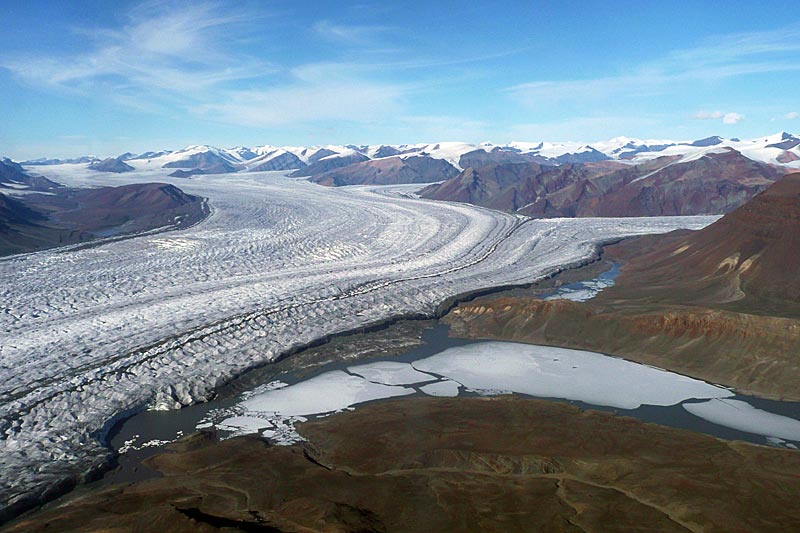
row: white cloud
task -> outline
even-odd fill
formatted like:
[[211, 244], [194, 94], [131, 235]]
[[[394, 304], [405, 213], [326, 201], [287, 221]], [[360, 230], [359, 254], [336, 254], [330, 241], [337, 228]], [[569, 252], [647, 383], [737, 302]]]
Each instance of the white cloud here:
[[209, 118], [233, 124], [257, 127], [272, 127], [330, 120], [353, 121], [369, 121], [392, 115], [401, 109], [404, 90], [401, 86], [356, 80], [347, 82], [321, 83], [299, 83], [278, 89], [228, 92], [224, 101], [196, 106], [194, 111]]
[[555, 102], [581, 104], [637, 96], [651, 97], [674, 91], [677, 84], [692, 84], [700, 82], [714, 82], [739, 76], [777, 72], [800, 71], [800, 29], [794, 27], [773, 31], [736, 34], [719, 37], [694, 48], [674, 51], [657, 59], [627, 68], [624, 75], [582, 79], [554, 80], [539, 80], [508, 87], [505, 91], [521, 104], [536, 110], [544, 110]]
[[724, 113], [718, 111], [710, 112], [704, 111], [700, 111], [694, 114], [693, 118], [700, 120], [704, 120], [719, 119], [724, 117]]
[[729, 125], [736, 124], [746, 118], [742, 115], [737, 113], [731, 112], [725, 114], [722, 119], [723, 124], [727, 124]]
[[800, 113], [796, 112], [789, 112], [783, 117], [786, 119], [792, 120], [800, 118]]
[[329, 40], [348, 44], [359, 45], [372, 44], [379, 35], [391, 30], [391, 28], [386, 26], [368, 25], [353, 25], [337, 24], [327, 20], [322, 20], [315, 23], [312, 27], [315, 33]]
[[739, 113], [731, 112], [724, 113], [720, 111], [715, 111], [711, 112], [705, 111], [700, 111], [695, 113], [692, 118], [699, 120], [717, 120], [721, 119], [723, 124], [732, 125], [744, 120], [745, 117]]
[[[114, 29], [82, 29], [92, 46], [88, 52], [61, 56], [0, 57], [0, 65], [30, 83], [95, 97], [104, 97], [127, 109], [158, 114], [166, 110], [195, 113], [214, 121], [246, 126], [265, 127], [331, 120], [373, 120], [401, 110], [402, 96], [409, 87], [391, 83], [373, 81], [368, 78], [376, 69], [374, 65], [336, 62], [318, 62], [279, 68], [263, 59], [238, 54], [232, 46], [268, 14], [211, 1], [183, 5], [157, 0], [139, 5], [128, 12], [122, 27]], [[347, 26], [321, 21], [312, 28], [320, 36], [346, 44], [356, 44], [370, 39], [389, 28], [374, 26]]]
[[267, 62], [250, 57], [242, 57], [230, 51], [229, 44], [234, 40], [231, 35], [246, 35], [248, 26], [260, 15], [240, 10], [226, 9], [223, 5], [210, 2], [201, 2], [180, 6], [170, 3], [153, 1], [140, 5], [127, 13], [125, 25], [118, 29], [80, 29], [92, 46], [88, 52], [71, 54], [38, 56], [0, 56], [0, 67], [5, 67], [18, 77], [36, 85], [44, 85], [67, 91], [109, 97], [122, 104], [136, 108], [152, 107], [153, 97], [193, 98], [228, 82], [256, 78], [275, 71]]

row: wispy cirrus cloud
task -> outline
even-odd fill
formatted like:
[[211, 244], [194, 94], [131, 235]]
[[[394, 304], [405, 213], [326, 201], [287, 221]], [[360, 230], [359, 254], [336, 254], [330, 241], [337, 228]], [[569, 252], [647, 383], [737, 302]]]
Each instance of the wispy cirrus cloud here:
[[335, 23], [329, 20], [320, 20], [312, 25], [313, 31], [318, 35], [326, 39], [336, 42], [357, 45], [375, 44], [379, 38], [389, 32], [395, 31], [392, 27], [380, 25], [359, 25]]
[[313, 83], [300, 83], [273, 89], [227, 92], [222, 100], [197, 106], [191, 111], [215, 120], [231, 124], [258, 127], [270, 127], [294, 125], [332, 120], [345, 121], [369, 121], [389, 116], [402, 110], [404, 91], [400, 85], [361, 82], [338, 82], [321, 84]]
[[723, 124], [730, 125], [736, 124], [745, 119], [744, 115], [734, 112], [730, 112], [724, 113], [720, 111], [709, 112], [707, 111], [699, 111], [692, 116], [693, 119], [700, 120], [721, 120]]
[[745, 75], [800, 71], [800, 27], [795, 26], [773, 31], [745, 33], [722, 36], [708, 40], [698, 47], [671, 51], [658, 59], [630, 67], [625, 74], [582, 79], [538, 80], [509, 87], [504, 91], [520, 103], [532, 108], [538, 108], [556, 103], [572, 102], [577, 103], [596, 102], [610, 97], [655, 96], [673, 91], [676, 85], [719, 81]]
[[692, 118], [699, 120], [708, 120], [721, 119], [725, 114], [720, 111], [709, 112], [707, 111], [700, 111], [695, 113]]
[[226, 46], [232, 32], [243, 32], [258, 14], [227, 9], [219, 3], [201, 2], [178, 7], [171, 3], [151, 1], [138, 6], [127, 13], [120, 28], [78, 29], [87, 39], [89, 51], [65, 54], [0, 56], [0, 65], [25, 81], [73, 92], [96, 92], [100, 89], [113, 90], [120, 97], [145, 94], [151, 95], [155, 92], [178, 94], [189, 97], [227, 82], [253, 78], [273, 69], [268, 62], [250, 57], [240, 57]]
[[[307, 26], [309, 41], [316, 41], [314, 60], [294, 61], [292, 54], [286, 54], [285, 43], [261, 46], [271, 41], [264, 39], [265, 22], [281, 18], [247, 4], [233, 5], [216, 0], [180, 3], [169, 0], [148, 0], [120, 15], [118, 25], [71, 29], [85, 39], [82, 47], [22, 54], [0, 53], [0, 66], [33, 88], [64, 92], [96, 101], [109, 102], [118, 109], [173, 117], [194, 116], [212, 122], [262, 128], [335, 120], [359, 121], [366, 124], [384, 119], [392, 114], [408, 116], [409, 101], [427, 91], [440, 90], [443, 85], [458, 85], [463, 71], [517, 53], [520, 49], [464, 54], [408, 53], [393, 26], [344, 23], [325, 18]], [[458, 131], [451, 124], [442, 131]]]
[[[306, 121], [363, 117], [368, 120], [400, 108], [404, 87], [400, 84], [368, 80], [373, 64], [312, 63], [287, 66], [235, 51], [236, 36], [244, 36], [268, 15], [245, 8], [214, 2], [199, 2], [180, 6], [168, 1], [153, 0], [137, 6], [124, 15], [124, 23], [118, 28], [78, 29], [87, 39], [89, 50], [78, 53], [0, 56], [0, 65], [30, 84], [97, 98], [106, 98], [128, 109], [142, 112], [159, 113], [164, 111], [194, 113], [210, 120], [240, 125], [266, 127]], [[314, 25], [314, 31], [324, 38], [355, 44], [372, 38], [388, 28], [373, 26], [345, 26], [323, 21]]]
[[794, 112], [790, 112], [785, 115], [784, 114], [784, 118], [790, 120], [794, 120], [800, 118], [800, 112], [796, 112], [792, 111]]

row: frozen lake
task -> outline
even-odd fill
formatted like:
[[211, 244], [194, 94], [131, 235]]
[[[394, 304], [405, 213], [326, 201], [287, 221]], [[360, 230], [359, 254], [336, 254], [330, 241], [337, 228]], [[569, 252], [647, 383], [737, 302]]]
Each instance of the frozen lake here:
[[[196, 424], [199, 429], [212, 427], [231, 435], [258, 433], [278, 444], [291, 444], [301, 439], [292, 427], [295, 422], [353, 407], [367, 402], [417, 394], [433, 396], [492, 395], [513, 393], [531, 397], [573, 401], [587, 407], [608, 409], [677, 427], [686, 427], [722, 437], [739, 438], [762, 444], [781, 445], [794, 448], [800, 444], [800, 405], [790, 402], [770, 402], [737, 395], [730, 389], [657, 368], [598, 353], [554, 347], [495, 341], [453, 342], [454, 346], [424, 357], [410, 356], [361, 364], [325, 371], [311, 378], [291, 384], [276, 380], [244, 394], [239, 402], [229, 407], [211, 411]], [[684, 423], [686, 411], [708, 423], [692, 426]], [[789, 408], [790, 416], [769, 411], [776, 408]], [[657, 418], [644, 406], [662, 408]], [[762, 408], [750, 404], [755, 400]]]
[[318, 367], [311, 374], [302, 365], [298, 370], [276, 369], [267, 373], [247, 391], [173, 412], [140, 412], [115, 428], [110, 442], [120, 452], [119, 469], [109, 473], [103, 483], [125, 482], [153, 475], [140, 464], [142, 459], [156, 452], [159, 446], [198, 429], [215, 429], [219, 438], [256, 432], [277, 444], [290, 444], [300, 440], [293, 424], [374, 401], [395, 400], [416, 396], [471, 396], [513, 393], [527, 397], [569, 401], [585, 408], [607, 410], [646, 421], [726, 438], [790, 448], [800, 446], [800, 403], [774, 401], [738, 394], [729, 389], [667, 371], [592, 352], [522, 344], [449, 338], [446, 325], [439, 325], [424, 334], [424, 344], [396, 355], [373, 356], [359, 362], [333, 361]]
[[0, 507], [44, 491], [65, 479], [74, 479], [104, 461], [109, 453], [98, 440], [114, 418], [141, 408], [173, 409], [208, 399], [216, 387], [244, 371], [325, 336], [401, 316], [432, 315], [441, 302], [456, 295], [488, 287], [529, 283], [562, 267], [593, 257], [598, 243], [631, 235], [704, 227], [717, 217], [534, 220], [465, 205], [426, 201], [409, 197], [410, 187], [329, 189], [273, 173], [202, 176], [190, 180], [167, 177], [165, 171], [146, 171], [114, 176], [86, 170], [77, 165], [36, 168], [48, 177], [72, 186], [116, 185], [149, 181], [167, 182], [209, 199], [213, 215], [195, 227], [175, 232], [144, 235], [85, 249], [49, 250], [0, 260]]

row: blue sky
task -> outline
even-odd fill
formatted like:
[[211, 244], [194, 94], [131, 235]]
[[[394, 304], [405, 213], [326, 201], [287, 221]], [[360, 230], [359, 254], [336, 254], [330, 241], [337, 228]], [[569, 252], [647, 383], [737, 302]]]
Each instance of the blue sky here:
[[795, 1], [657, 2], [491, 2], [469, 5], [464, 2], [240, 2], [95, 1], [5, 2], [0, 11], [0, 154], [20, 159], [42, 156], [108, 155], [198, 144], [226, 146], [271, 144], [284, 145], [406, 143], [448, 140], [507, 142], [514, 140], [599, 140], [619, 136], [689, 139], [713, 135], [748, 138], [786, 130], [800, 133], [800, 18]]

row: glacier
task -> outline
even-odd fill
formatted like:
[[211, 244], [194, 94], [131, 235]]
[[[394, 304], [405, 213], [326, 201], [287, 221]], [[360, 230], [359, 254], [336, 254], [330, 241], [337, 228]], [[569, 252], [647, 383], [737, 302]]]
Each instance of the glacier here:
[[595, 257], [600, 243], [627, 236], [706, 226], [719, 217], [534, 220], [468, 205], [418, 199], [408, 186], [326, 188], [274, 172], [169, 178], [164, 170], [143, 170], [115, 176], [87, 170], [80, 165], [56, 165], [39, 171], [69, 186], [98, 186], [153, 181], [166, 182], [208, 199], [212, 215], [192, 228], [170, 232], [150, 232], [124, 239], [13, 256], [0, 261], [0, 509], [46, 497], [59, 483], [78, 481], [108, 460], [110, 452], [101, 441], [111, 423], [141, 408], [174, 409], [211, 398], [215, 389], [235, 376], [328, 336], [400, 317], [434, 315], [443, 301], [479, 289], [530, 283], [563, 268]]

